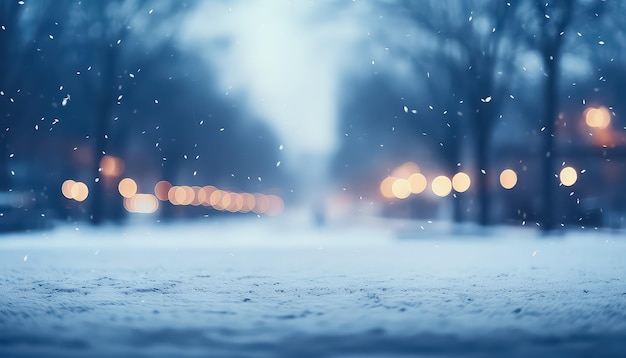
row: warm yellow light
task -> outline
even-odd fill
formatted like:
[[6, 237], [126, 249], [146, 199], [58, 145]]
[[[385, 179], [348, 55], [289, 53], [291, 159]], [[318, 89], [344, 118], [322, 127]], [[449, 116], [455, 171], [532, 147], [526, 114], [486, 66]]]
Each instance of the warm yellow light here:
[[231, 212], [237, 212], [241, 210], [243, 206], [244, 200], [241, 194], [235, 193], [231, 193], [229, 194], [230, 198], [230, 202], [226, 209]]
[[124, 169], [124, 162], [119, 158], [109, 155], [104, 155], [101, 159], [99, 164], [101, 172], [104, 176], [115, 177], [119, 176], [123, 173]]
[[180, 203], [177, 198], [176, 195], [177, 192], [179, 188], [178, 186], [172, 186], [168, 191], [168, 199], [172, 205], [180, 205]]
[[416, 194], [422, 193], [426, 188], [427, 186], [427, 180], [425, 176], [423, 174], [419, 173], [415, 173], [411, 175], [410, 175], [408, 179], [411, 189], [411, 193]]
[[137, 194], [129, 198], [124, 198], [124, 208], [128, 211], [134, 213], [140, 213], [147, 214], [154, 213], [158, 209], [159, 203], [159, 199], [155, 196], [151, 194]]
[[609, 110], [606, 107], [602, 106], [598, 108], [592, 108], [594, 107], [588, 108], [585, 112], [585, 122], [589, 127], [594, 128], [604, 129], [608, 127], [610, 123], [611, 119], [611, 115]]
[[451, 181], [448, 177], [444, 176], [437, 176], [432, 182], [431, 187], [434, 194], [440, 197], [444, 197], [450, 194], [450, 193], [452, 189], [452, 185]]
[[274, 216], [279, 215], [284, 209], [284, 204], [283, 199], [276, 195], [268, 195], [269, 203], [269, 207], [267, 211], [266, 212], [267, 215]]
[[[198, 186], [193, 186], [190, 188], [194, 191], [193, 192], [192, 200], [190, 204], [194, 206], [199, 206], [203, 202], [204, 198], [203, 188], [202, 188]], [[199, 193], [202, 192], [202, 194]]]
[[578, 177], [577, 173], [575, 169], [571, 167], [565, 167], [560, 171], [559, 178], [561, 182], [564, 186], [571, 186], [575, 184], [578, 178]]
[[72, 192], [72, 187], [77, 183], [73, 180], [69, 179], [63, 182], [61, 190], [62, 190], [62, 194], [68, 199], [73, 199]]
[[164, 201], [168, 200], [168, 193], [172, 186], [171, 182], [165, 181], [160, 181], [155, 184], [154, 192], [156, 196], [159, 200]]
[[392, 177], [404, 179], [408, 179], [412, 174], [417, 173], [421, 170], [419, 167], [416, 163], [412, 162], [406, 162], [400, 166], [395, 169], [394, 170], [391, 175]]
[[463, 172], [458, 172], [453, 176], [452, 181], [452, 186], [454, 190], [460, 193], [462, 193], [468, 190], [471, 184], [471, 180], [469, 176], [469, 175]]
[[201, 202], [202, 206], [209, 206], [211, 205], [210, 198], [211, 194], [215, 191], [218, 190], [216, 187], [209, 185], [203, 187], [201, 191], [198, 193], [198, 197]]
[[218, 210], [222, 210], [223, 209], [220, 205], [221, 201], [221, 198], [224, 192], [223, 191], [218, 189], [212, 192], [209, 197], [209, 204]]
[[386, 198], [394, 198], [394, 195], [392, 189], [393, 184], [396, 179], [397, 178], [391, 177], [387, 177], [381, 182], [380, 187], [380, 191], [382, 195]]
[[235, 200], [235, 198], [236, 194], [231, 192], [226, 192], [226, 193], [222, 195], [222, 199], [221, 204], [225, 210], [230, 212], [234, 212]]
[[249, 193], [243, 193], [242, 196], [244, 200], [244, 204], [241, 209], [241, 213], [246, 213], [251, 211], [254, 209], [256, 201], [254, 195], [253, 195]]
[[180, 186], [177, 190], [175, 196], [176, 194], [176, 198], [178, 202], [179, 200], [179, 205], [190, 205], [193, 201], [195, 197], [195, 193], [193, 189], [189, 186]]
[[229, 192], [223, 192], [220, 203], [219, 203], [218, 207], [221, 207], [221, 210], [225, 210], [230, 211], [231, 204], [233, 200], [232, 194]]
[[197, 190], [196, 195], [196, 199], [198, 203], [198, 205], [206, 205], [206, 202], [208, 199], [207, 193], [205, 187], [199, 187]]
[[173, 204], [178, 205], [186, 205], [187, 197], [187, 191], [186, 191], [184, 186], [176, 186], [172, 188], [174, 190], [173, 194], [174, 200]]
[[88, 196], [89, 192], [88, 188], [86, 184], [82, 182], [77, 182], [72, 186], [71, 191], [71, 197], [75, 200], [81, 202], [85, 200]]
[[407, 179], [397, 179], [393, 182], [392, 187], [392, 191], [394, 196], [399, 199], [404, 199], [410, 196], [411, 192], [411, 185]]
[[517, 183], [517, 175], [515, 171], [511, 169], [506, 169], [501, 172], [500, 177], [500, 182], [501, 186], [505, 189], [512, 189]]
[[269, 209], [270, 205], [270, 200], [266, 195], [262, 194], [255, 194], [255, 206], [252, 211], [258, 214], [264, 213]]
[[137, 194], [130, 199], [133, 201], [133, 209], [135, 213], [142, 213], [146, 214], [153, 213], [157, 210], [159, 205], [158, 200], [155, 195], [149, 194]]
[[123, 208], [129, 212], [134, 212], [133, 200], [132, 196], [131, 198], [124, 198], [123, 201]]
[[130, 198], [131, 197], [137, 193], [137, 185], [135, 181], [133, 179], [129, 178], [124, 178], [119, 182], [118, 187], [119, 192], [122, 196], [126, 198]]

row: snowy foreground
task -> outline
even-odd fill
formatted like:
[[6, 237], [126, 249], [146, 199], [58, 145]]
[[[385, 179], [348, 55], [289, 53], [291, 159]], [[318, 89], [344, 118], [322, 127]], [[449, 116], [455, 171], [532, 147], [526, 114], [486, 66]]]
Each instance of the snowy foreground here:
[[593, 230], [544, 239], [531, 230], [497, 229], [489, 235], [451, 235], [447, 229], [408, 223], [375, 222], [318, 229], [292, 221], [256, 219], [239, 221], [213, 221], [206, 223], [138, 225], [122, 228], [95, 229], [66, 227], [49, 232], [0, 235], [0, 357], [153, 356], [254, 357], [575, 357], [626, 356], [626, 238]]

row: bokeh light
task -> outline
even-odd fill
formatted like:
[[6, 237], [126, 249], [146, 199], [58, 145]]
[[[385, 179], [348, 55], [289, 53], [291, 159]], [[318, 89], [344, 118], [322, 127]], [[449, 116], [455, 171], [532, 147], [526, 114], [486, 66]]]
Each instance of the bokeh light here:
[[450, 194], [452, 189], [452, 185], [451, 181], [448, 177], [444, 176], [438, 176], [433, 179], [431, 186], [432, 190], [434, 194], [440, 197], [444, 197]]
[[380, 191], [382, 195], [386, 198], [390, 198], [388, 199], [394, 198], [394, 194], [392, 188], [393, 184], [396, 179], [396, 178], [391, 176], [382, 180], [382, 181], [380, 185]]
[[500, 185], [505, 189], [511, 189], [516, 186], [518, 178], [517, 179], [517, 174], [514, 170], [510, 169], [506, 169], [501, 172], [499, 179], [500, 179]]
[[155, 195], [149, 194], [136, 194], [129, 198], [124, 198], [124, 206], [127, 211], [134, 213], [148, 214], [153, 213], [158, 209], [159, 203], [159, 199]]
[[111, 155], [104, 155], [101, 159], [99, 165], [101, 173], [105, 176], [112, 177], [118, 177], [123, 173], [124, 169], [124, 162], [119, 158], [115, 157]]
[[399, 199], [404, 199], [410, 196], [411, 194], [411, 186], [410, 182], [406, 179], [397, 179], [393, 182], [392, 186], [392, 190], [393, 196], [394, 196]]
[[233, 199], [232, 193], [228, 192], [224, 192], [221, 197], [221, 201], [218, 206], [219, 207], [223, 210], [232, 211], [230, 210]]
[[452, 186], [454, 190], [460, 193], [462, 193], [468, 190], [471, 184], [471, 180], [469, 176], [469, 175], [463, 172], [458, 172], [453, 176], [452, 181]]
[[575, 184], [578, 178], [578, 177], [577, 173], [575, 169], [571, 167], [565, 167], [560, 171], [559, 178], [561, 183], [565, 186], [571, 186]]
[[269, 200], [269, 207], [267, 211], [266, 212], [267, 215], [274, 216], [279, 215], [284, 209], [284, 203], [282, 199], [278, 196], [272, 194], [267, 196]]
[[602, 106], [597, 108], [591, 107], [585, 110], [585, 121], [588, 126], [592, 128], [604, 129], [608, 127], [611, 121], [611, 114], [607, 107]]
[[62, 185], [62, 194], [68, 199], [73, 199], [72, 192], [72, 187], [77, 183], [73, 180], [70, 179], [66, 180], [65, 180]]
[[258, 194], [254, 194], [255, 198], [255, 207], [253, 208], [253, 212], [260, 214], [264, 213], [269, 209], [270, 205], [270, 200], [266, 195], [257, 193]]
[[221, 205], [221, 200], [224, 193], [223, 191], [218, 189], [212, 192], [209, 198], [209, 204], [213, 207], [218, 210], [222, 210], [223, 209]]
[[89, 194], [89, 189], [85, 183], [68, 179], [63, 182], [61, 189], [63, 196], [68, 199], [72, 199], [81, 202], [86, 200]]
[[405, 162], [400, 166], [396, 168], [392, 171], [391, 176], [396, 178], [403, 179], [408, 179], [412, 174], [420, 172], [420, 168], [419, 167], [416, 163], [412, 162]]
[[213, 192], [217, 190], [219, 190], [215, 187], [210, 185], [209, 185], [202, 187], [202, 190], [198, 193], [199, 199], [200, 199], [203, 206], [209, 206], [211, 205], [210, 201], [210, 197]]
[[168, 193], [172, 186], [171, 182], [165, 181], [161, 181], [157, 182], [154, 188], [154, 192], [156, 197], [161, 201], [167, 201], [168, 199]]
[[243, 193], [242, 196], [244, 200], [243, 207], [242, 205], [241, 211], [242, 213], [246, 213], [251, 211], [254, 209], [256, 201], [254, 195], [253, 195], [249, 193]]
[[136, 183], [133, 179], [129, 178], [124, 178], [119, 182], [118, 186], [118, 190], [121, 195], [126, 198], [130, 198], [136, 194], [137, 192], [138, 187]]
[[82, 182], [77, 182], [72, 186], [71, 191], [71, 197], [75, 200], [81, 202], [85, 200], [88, 196], [89, 192], [88, 188], [86, 184]]
[[[173, 186], [169, 181], [158, 181], [154, 188], [154, 194], [150, 197], [137, 194], [131, 196], [124, 201], [124, 207], [131, 212], [140, 212], [145, 213], [154, 212], [158, 207], [158, 202], [155, 208], [152, 199], [163, 201], [169, 201], [172, 205], [187, 206], [186, 205], [211, 207], [216, 210], [237, 213], [243, 213], [254, 212], [258, 214], [277, 215], [284, 210], [284, 204], [283, 199], [276, 195], [254, 194], [244, 192], [240, 193], [221, 190], [216, 187], [211, 185], [202, 186]], [[66, 187], [70, 186], [71, 182], [67, 182]], [[138, 203], [145, 205], [140, 207]]]
[[[192, 200], [190, 204], [193, 206], [197, 206], [201, 205], [204, 199], [204, 189], [198, 186], [192, 186], [191, 188], [193, 191], [193, 195]], [[202, 192], [202, 194], [199, 193]]]
[[428, 184], [426, 178], [423, 174], [419, 173], [415, 173], [411, 175], [410, 175], [408, 179], [410, 185], [411, 190], [410, 188], [412, 194], [419, 194], [423, 192], [426, 188]]

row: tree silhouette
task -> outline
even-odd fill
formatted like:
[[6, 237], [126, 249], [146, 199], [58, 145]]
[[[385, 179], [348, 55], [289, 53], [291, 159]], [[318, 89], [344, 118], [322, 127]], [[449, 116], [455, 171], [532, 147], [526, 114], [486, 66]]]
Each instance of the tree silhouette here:
[[460, 102], [465, 109], [463, 117], [472, 132], [476, 189], [479, 205], [478, 224], [489, 225], [491, 213], [489, 179], [492, 174], [490, 170], [490, 151], [493, 129], [506, 96], [506, 81], [514, 53], [514, 47], [508, 37], [508, 26], [515, 16], [514, 6], [506, 2], [476, 1], [438, 1], [420, 2], [404, 1], [403, 8], [409, 10], [414, 21], [428, 32], [436, 39], [435, 53], [440, 64], [444, 64], [453, 80], [452, 87], [458, 89]]

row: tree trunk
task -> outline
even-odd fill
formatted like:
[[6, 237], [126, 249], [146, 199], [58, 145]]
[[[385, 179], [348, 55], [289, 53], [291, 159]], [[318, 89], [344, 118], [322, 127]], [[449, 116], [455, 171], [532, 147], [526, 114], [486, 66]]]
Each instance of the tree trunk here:
[[108, 132], [109, 128], [109, 121], [111, 120], [112, 106], [114, 105], [115, 95], [113, 91], [114, 85], [114, 75], [116, 60], [116, 50], [107, 43], [103, 46], [102, 57], [103, 61], [102, 64], [100, 90], [96, 90], [98, 106], [95, 121], [95, 127], [94, 134], [95, 138], [93, 159], [94, 159], [92, 172], [94, 176], [94, 181], [91, 186], [91, 222], [95, 225], [99, 225], [103, 223], [106, 218], [108, 203], [105, 182], [101, 176], [100, 167], [100, 162], [107, 150], [107, 145], [105, 136]]
[[544, 232], [548, 232], [554, 230], [555, 226], [554, 215], [555, 210], [554, 199], [554, 191], [557, 184], [554, 177], [555, 171], [555, 157], [554, 138], [555, 120], [557, 116], [557, 111], [558, 105], [557, 100], [558, 72], [557, 74], [558, 62], [558, 57], [547, 48], [544, 52], [544, 58], [546, 79], [544, 89], [544, 119], [543, 124], [545, 128], [543, 131], [544, 135], [542, 149], [541, 153], [542, 157], [542, 196], [541, 200], [542, 206], [542, 220], [541, 227]]
[[[450, 153], [448, 158], [450, 170], [450, 174], [454, 175], [458, 171], [457, 163], [461, 163], [461, 153], [460, 149], [462, 144], [459, 131], [456, 124], [451, 127], [452, 134], [448, 142], [447, 149]], [[463, 221], [463, 201], [465, 194], [463, 193], [455, 193], [452, 202], [452, 219], [454, 223], [459, 223]]]
[[479, 206], [478, 221], [479, 225], [484, 226], [488, 226], [490, 223], [490, 210], [489, 183], [488, 179], [489, 169], [488, 161], [489, 135], [488, 129], [482, 126], [477, 132], [475, 137], [476, 143], [475, 142], [477, 193], [477, 198]]
[[8, 102], [9, 93], [11, 93], [10, 78], [9, 78], [11, 71], [10, 60], [12, 52], [9, 46], [13, 42], [11, 36], [17, 36], [18, 30], [16, 27], [18, 14], [16, 3], [7, 2], [0, 5], [0, 24], [6, 26], [4, 30], [0, 29], [0, 90], [4, 92], [4, 96], [1, 96], [0, 105], [0, 192], [8, 191], [11, 187], [11, 177], [9, 174], [9, 144], [11, 113]]

